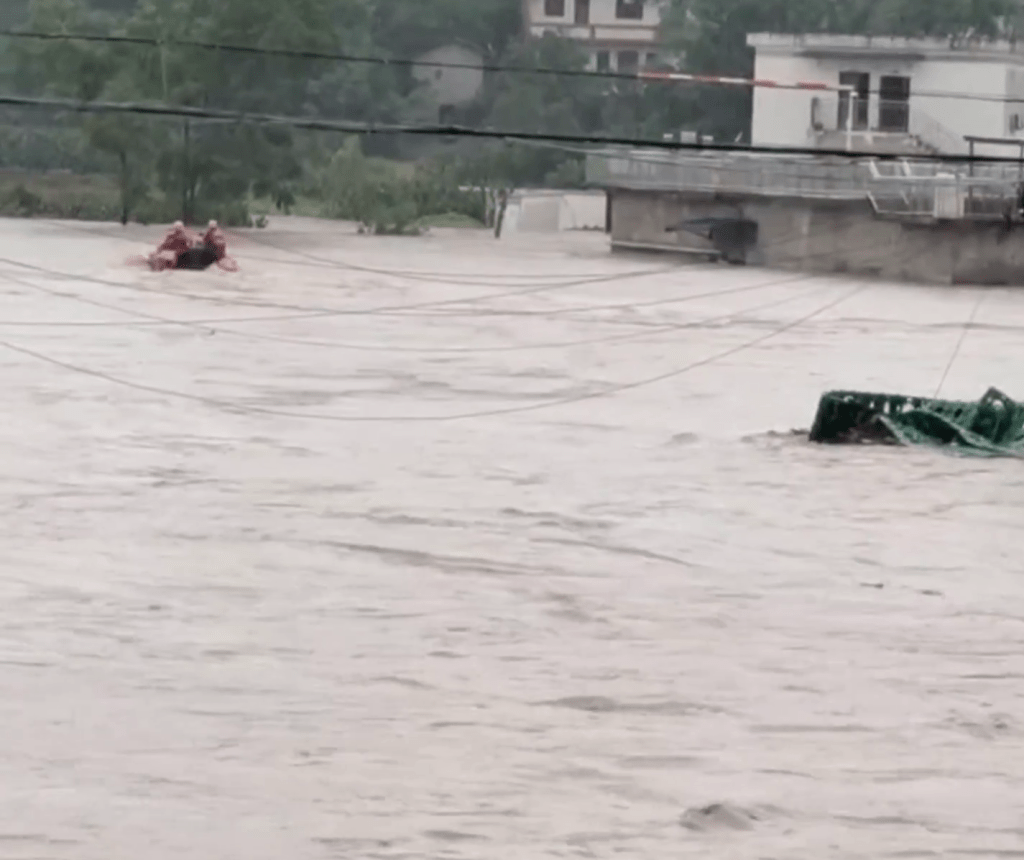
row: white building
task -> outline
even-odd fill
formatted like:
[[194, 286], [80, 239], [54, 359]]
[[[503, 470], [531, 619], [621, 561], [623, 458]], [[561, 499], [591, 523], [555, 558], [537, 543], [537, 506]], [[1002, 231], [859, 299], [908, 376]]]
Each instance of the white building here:
[[443, 121], [451, 108], [470, 103], [480, 92], [484, 83], [483, 56], [479, 51], [459, 44], [449, 44], [431, 50], [416, 58], [416, 64], [412, 69], [412, 74], [419, 82], [433, 109], [437, 110], [438, 118]]
[[656, 65], [659, 61], [658, 44], [662, 7], [662, 0], [523, 0], [526, 23], [529, 31], [535, 38], [550, 33], [582, 43], [590, 58], [589, 66], [592, 70], [630, 73]]
[[[1024, 140], [1024, 47], [1005, 41], [971, 40], [958, 45], [949, 40], [813, 35], [750, 34], [747, 41], [755, 51], [755, 77], [784, 83], [815, 82], [852, 87], [850, 94], [755, 87], [753, 101], [752, 144], [770, 146], [808, 146], [833, 149], [850, 147], [861, 150], [917, 153], [938, 152], [957, 154], [969, 151], [964, 136]], [[977, 147], [978, 154], [1018, 155], [1019, 147]]]

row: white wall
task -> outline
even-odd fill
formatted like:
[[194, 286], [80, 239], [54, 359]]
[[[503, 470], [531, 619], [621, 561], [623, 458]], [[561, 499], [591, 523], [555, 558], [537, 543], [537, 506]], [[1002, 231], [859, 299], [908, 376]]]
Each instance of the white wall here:
[[[660, 23], [661, 10], [659, 5], [649, 1], [644, 3], [643, 19], [620, 19], [616, 17], [616, 0], [591, 0], [590, 7], [590, 23], [597, 26], [606, 25], [615, 25], [635, 27], [657, 27]], [[566, 0], [568, 6], [575, 6], [575, 0]]]
[[1008, 102], [1005, 107], [1006, 136], [1020, 137], [1024, 136], [1024, 130], [1014, 130], [1012, 120], [1017, 116], [1019, 125], [1024, 125], [1024, 67], [1012, 67], [1007, 70], [1007, 81], [1006, 90], [1008, 98], [1020, 100], [1016, 103]]
[[968, 95], [1006, 96], [1007, 64], [996, 62], [975, 62], [927, 61], [920, 64], [918, 73], [913, 76], [911, 84], [911, 111], [920, 110], [961, 137], [968, 134], [995, 137], [1002, 137], [1008, 134], [1005, 104], [995, 100], [985, 101], [960, 98], [913, 96], [915, 90], [923, 92], [950, 92]]
[[432, 99], [438, 105], [460, 105], [470, 101], [480, 92], [483, 84], [482, 58], [480, 54], [457, 44], [434, 49], [417, 58], [420, 62], [449, 63], [473, 66], [473, 68], [442, 68], [431, 66], [413, 66], [413, 76], [424, 84]]
[[[599, 26], [604, 25], [625, 25], [649, 28], [659, 26], [661, 15], [661, 3], [645, 0], [643, 20], [616, 18], [616, 0], [590, 0], [590, 24]], [[531, 25], [570, 23], [575, 22], [575, 8], [576, 0], [565, 0], [565, 14], [559, 18], [545, 16], [544, 12], [545, 0], [527, 0], [527, 10]]]
[[552, 233], [574, 230], [603, 230], [606, 222], [606, 194], [602, 191], [570, 191], [534, 190], [515, 192], [510, 198], [503, 223], [502, 236], [507, 237], [517, 233]]
[[[1000, 102], [920, 95], [924, 91], [1003, 96], [1007, 87], [1007, 63], [964, 60], [935, 60], [913, 61], [897, 57], [848, 58], [820, 59], [759, 52], [755, 64], [755, 77], [790, 82], [817, 80], [838, 86], [840, 71], [870, 72], [872, 97], [868, 123], [874, 128], [878, 121], [878, 89], [881, 75], [899, 75], [911, 78], [910, 111], [926, 115], [957, 136], [968, 134], [1001, 138], [1009, 133], [1007, 106]], [[811, 101], [818, 96], [826, 115], [826, 121], [835, 125], [838, 99], [835, 93], [757, 88], [754, 93], [753, 140], [754, 145], [783, 146], [803, 146], [810, 142]]]
[[[789, 90], [780, 90], [756, 87], [753, 94], [752, 144], [756, 146], [776, 146], [795, 147], [808, 145], [811, 122], [811, 104], [813, 97], [825, 95], [811, 91]], [[800, 57], [765, 54], [759, 51], [756, 56], [754, 78], [789, 82], [822, 80], [824, 73], [815, 60]], [[838, 83], [838, 74], [834, 82]]]

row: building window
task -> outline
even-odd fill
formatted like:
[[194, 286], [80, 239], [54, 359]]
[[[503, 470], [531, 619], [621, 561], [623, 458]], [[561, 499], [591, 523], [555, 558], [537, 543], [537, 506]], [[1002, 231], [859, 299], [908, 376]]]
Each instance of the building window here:
[[609, 51], [604, 50], [596, 52], [596, 70], [599, 72], [609, 72], [611, 67], [610, 60], [610, 55]]
[[564, 17], [565, 13], [565, 0], [544, 0], [544, 13], [546, 17]]
[[575, 10], [574, 20], [576, 25], [588, 25], [590, 22], [590, 0], [575, 0]]
[[617, 72], [625, 74], [635, 73], [638, 70], [639, 58], [638, 52], [633, 50], [624, 50], [618, 52], [617, 63]]
[[638, 20], [643, 20], [644, 5], [643, 0], [616, 0], [616, 6], [615, 15], [617, 19]]
[[854, 71], [840, 72], [839, 80], [840, 86], [852, 88], [840, 92], [838, 110], [838, 128], [846, 131], [850, 117], [850, 111], [851, 89], [855, 104], [854, 113], [852, 119], [852, 129], [857, 130], [863, 130], [868, 128], [869, 122], [870, 74]]
[[902, 76], [881, 76], [879, 90], [879, 119], [878, 126], [880, 131], [906, 133], [909, 128], [909, 113], [910, 79]]
[[650, 68], [655, 67], [658, 63], [658, 54], [654, 52], [650, 52], [646, 54], [645, 67]]

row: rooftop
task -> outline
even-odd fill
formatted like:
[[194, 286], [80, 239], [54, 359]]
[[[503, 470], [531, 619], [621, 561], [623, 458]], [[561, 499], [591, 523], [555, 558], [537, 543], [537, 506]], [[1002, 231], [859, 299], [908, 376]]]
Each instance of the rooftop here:
[[792, 34], [752, 33], [747, 36], [747, 45], [766, 52], [788, 53], [805, 56], [894, 56], [924, 58], [996, 59], [1024, 61], [1024, 45], [1015, 41], [978, 38], [965, 39], [911, 38], [884, 36], [862, 36], [831, 34]]

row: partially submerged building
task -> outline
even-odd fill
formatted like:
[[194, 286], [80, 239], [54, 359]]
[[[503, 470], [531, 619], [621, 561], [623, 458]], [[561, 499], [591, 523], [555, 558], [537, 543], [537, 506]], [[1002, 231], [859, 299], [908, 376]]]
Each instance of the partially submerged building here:
[[[1024, 56], [1013, 44], [1000, 42], [943, 47], [931, 40], [752, 35], [749, 40], [757, 52], [756, 78], [766, 85], [755, 87], [752, 140], [755, 145], [853, 151], [878, 156], [850, 157], [703, 151], [612, 150], [588, 155], [587, 182], [608, 192], [608, 227], [614, 248], [659, 250], [810, 272], [840, 272], [935, 283], [1024, 284], [1024, 225], [1020, 211], [1024, 164]], [[1008, 158], [1005, 163], [975, 163], [956, 160], [972, 151]], [[811, 84], [819, 89], [787, 89], [769, 84]]]

